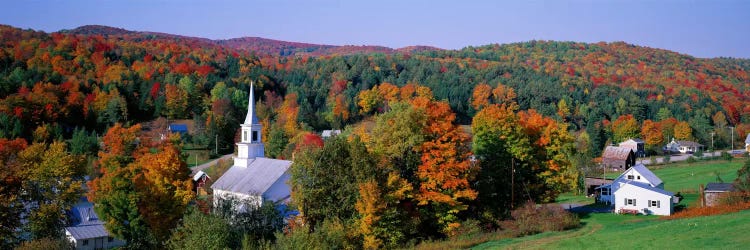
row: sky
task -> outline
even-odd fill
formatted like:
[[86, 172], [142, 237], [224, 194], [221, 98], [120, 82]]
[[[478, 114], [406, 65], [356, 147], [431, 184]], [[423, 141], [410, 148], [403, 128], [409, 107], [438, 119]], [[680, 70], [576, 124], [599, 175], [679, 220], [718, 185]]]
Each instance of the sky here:
[[112, 26], [129, 30], [158, 32], [215, 39], [224, 39], [242, 37], [260, 37], [288, 41], [337, 45], [379, 45], [396, 48], [414, 45], [427, 45], [447, 49], [453, 49], [497, 43], [501, 44], [534, 40], [547, 40], [589, 42], [609, 42], [620, 41], [648, 47], [665, 49], [702, 58], [723, 57], [750, 58], [750, 1], [744, 0], [668, 0], [656, 1], [634, 0], [507, 1], [433, 0], [405, 0], [349, 1], [317, 0], [295, 1], [286, 0], [208, 1], [186, 0], [137, 0], [121, 1], [99, 0], [95, 1], [63, 0], [46, 1], [30, 0], [12, 0], [2, 4], [4, 10], [0, 10], [0, 24], [51, 32], [92, 24]]

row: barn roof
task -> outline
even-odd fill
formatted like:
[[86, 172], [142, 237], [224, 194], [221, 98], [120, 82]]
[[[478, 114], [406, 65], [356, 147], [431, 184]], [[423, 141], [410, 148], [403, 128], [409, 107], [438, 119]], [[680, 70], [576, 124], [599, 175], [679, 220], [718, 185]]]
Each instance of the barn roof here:
[[210, 188], [219, 190], [252, 195], [261, 195], [267, 191], [274, 183], [286, 173], [292, 163], [292, 161], [272, 159], [262, 157], [258, 157], [247, 167], [233, 166], [218, 179]]
[[624, 160], [628, 159], [629, 154], [633, 151], [629, 148], [620, 147], [614, 146], [607, 146], [604, 151], [602, 157], [603, 158], [615, 159]]
[[169, 126], [169, 130], [173, 132], [183, 133], [187, 133], [188, 132], [188, 128], [186, 124], [170, 124]]
[[708, 183], [703, 191], [708, 192], [725, 192], [734, 191], [734, 187], [732, 183]]

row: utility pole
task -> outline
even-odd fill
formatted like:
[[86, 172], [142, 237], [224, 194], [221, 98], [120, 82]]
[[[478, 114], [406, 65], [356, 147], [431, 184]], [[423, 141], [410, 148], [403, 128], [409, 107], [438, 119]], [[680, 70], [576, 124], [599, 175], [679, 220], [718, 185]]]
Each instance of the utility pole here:
[[734, 149], [733, 144], [734, 142], [733, 137], [733, 133], [734, 127], [731, 126], [729, 127], [731, 131], [731, 150], [733, 151]]
[[216, 134], [215, 139], [215, 154], [218, 155], [218, 134]]
[[713, 152], [714, 148], [714, 138], [715, 132], [711, 132], [711, 137], [712, 135], [711, 140], [712, 144], [711, 145], [711, 152]]
[[511, 167], [512, 171], [511, 176], [511, 208], [515, 207], [514, 206], [514, 194], [515, 196], [514, 187], [514, 178], [515, 168], [514, 157], [512, 157], [512, 162]]

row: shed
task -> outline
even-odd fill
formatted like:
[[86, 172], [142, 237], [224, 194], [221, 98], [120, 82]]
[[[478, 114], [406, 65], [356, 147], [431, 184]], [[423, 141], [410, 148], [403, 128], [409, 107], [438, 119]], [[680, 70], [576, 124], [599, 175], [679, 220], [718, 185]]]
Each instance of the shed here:
[[724, 197], [727, 193], [735, 191], [735, 189], [732, 183], [708, 183], [704, 189], [704, 206], [714, 206], [718, 205], [722, 197]]

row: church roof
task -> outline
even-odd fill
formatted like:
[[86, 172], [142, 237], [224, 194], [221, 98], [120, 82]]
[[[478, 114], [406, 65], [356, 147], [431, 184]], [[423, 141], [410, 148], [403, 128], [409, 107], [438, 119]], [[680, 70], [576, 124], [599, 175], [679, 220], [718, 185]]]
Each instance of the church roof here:
[[254, 105], [255, 101], [254, 96], [254, 87], [252, 82], [251, 85], [249, 96], [248, 109], [246, 117], [244, 124], [259, 124], [259, 120], [256, 114], [255, 115]]
[[262, 157], [258, 157], [247, 167], [233, 166], [218, 179], [210, 188], [220, 190], [231, 192], [254, 195], [261, 195], [267, 191], [274, 183], [286, 173], [292, 163], [292, 161], [272, 159]]

